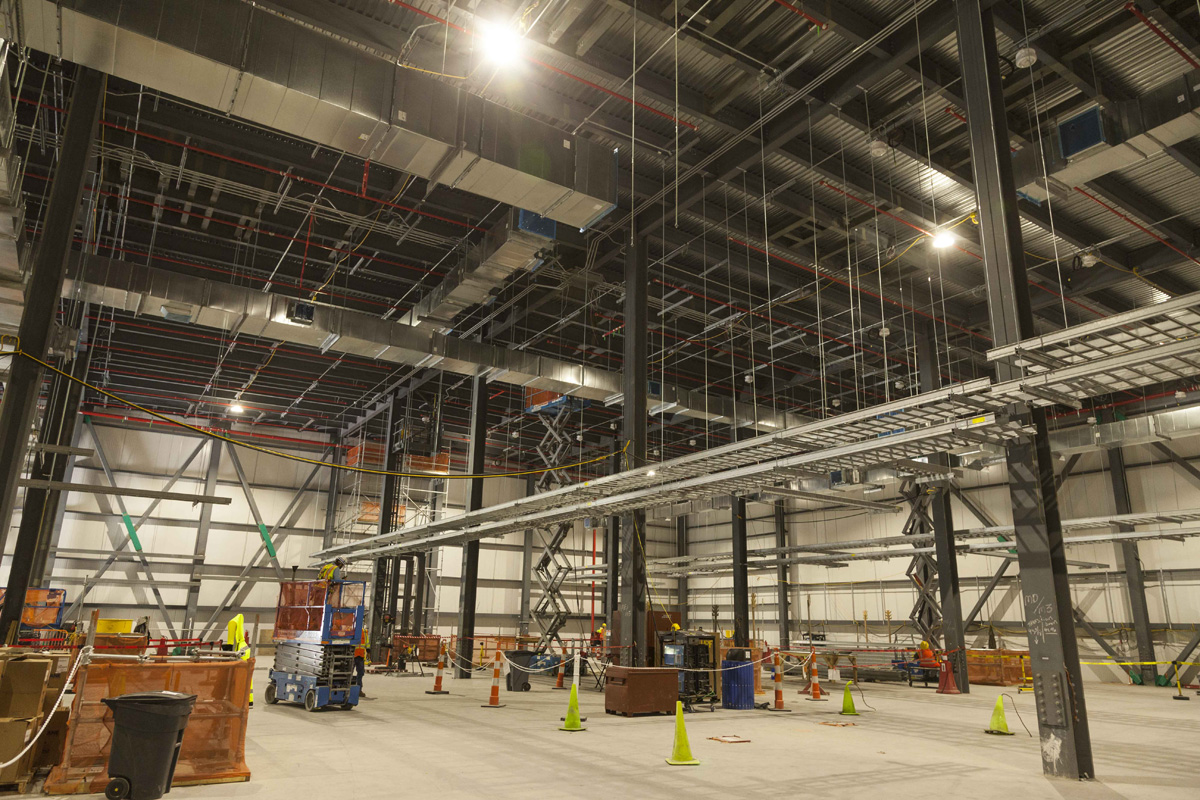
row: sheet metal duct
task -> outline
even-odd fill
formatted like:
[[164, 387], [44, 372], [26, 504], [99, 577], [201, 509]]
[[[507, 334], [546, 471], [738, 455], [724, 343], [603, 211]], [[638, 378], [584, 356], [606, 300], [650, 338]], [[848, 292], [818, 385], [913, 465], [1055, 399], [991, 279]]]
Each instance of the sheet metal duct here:
[[[293, 322], [294, 299], [252, 289], [92, 255], [75, 253], [62, 296], [110, 306], [132, 313], [159, 318], [185, 319], [205, 327], [296, 343], [327, 351], [419, 367], [436, 368], [462, 375], [488, 374], [493, 381], [551, 391], [599, 402], [614, 402], [621, 398], [621, 373], [475, 342], [359, 312], [316, 304], [310, 325]], [[672, 403], [672, 413], [719, 423], [748, 420], [747, 427], [771, 431], [802, 424], [804, 417], [665, 385], [647, 394], [651, 403]]]
[[587, 227], [616, 207], [615, 157], [608, 147], [572, 135], [423, 74], [409, 70], [237, 0], [190, 2], [163, 0], [17, 0], [17, 29], [2, 34], [27, 46], [210, 108], [574, 226]]
[[541, 262], [541, 253], [552, 244], [552, 240], [521, 228], [519, 223], [520, 212], [515, 209], [510, 211], [508, 219], [492, 228], [482, 242], [471, 250], [461, 264], [446, 275], [441, 284], [430, 290], [401, 320], [408, 325], [442, 331], [452, 328], [455, 317], [463, 311], [485, 301], [516, 273], [533, 269]]
[[[1162, 153], [1164, 149], [1200, 134], [1200, 71], [1195, 71], [1154, 89], [1135, 100], [1120, 102], [1111, 112], [1089, 109], [1060, 121], [1042, 141], [1041, 146], [1025, 147], [1014, 155], [1013, 164], [1016, 182], [1021, 192], [1038, 202], [1044, 202], [1050, 193], [1067, 191]], [[1044, 150], [1049, 184], [1044, 177], [1042, 159]]]

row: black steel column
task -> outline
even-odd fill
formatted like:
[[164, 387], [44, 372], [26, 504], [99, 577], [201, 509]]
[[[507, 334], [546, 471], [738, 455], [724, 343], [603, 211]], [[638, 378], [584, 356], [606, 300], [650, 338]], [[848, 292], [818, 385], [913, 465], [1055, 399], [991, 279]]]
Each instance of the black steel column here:
[[[790, 647], [790, 595], [789, 566], [781, 563], [777, 568], [777, 611], [780, 648], [785, 650]], [[790, 545], [786, 522], [785, 500], [779, 499], [774, 502], [774, 520], [777, 548], [784, 548]], [[782, 553], [779, 558], [787, 558]]]
[[[82, 398], [82, 385], [56, 373], [53, 379], [39, 435], [39, 443], [59, 448], [71, 446], [76, 438], [79, 405]], [[30, 586], [44, 586], [49, 552], [57, 532], [55, 523], [60, 519], [60, 507], [65, 501], [63, 493], [56, 490], [30, 488], [26, 489], [22, 512], [22, 527], [27, 517], [38, 525], [37, 544], [30, 572]], [[72, 355], [58, 366], [76, 377], [84, 379], [90, 360], [90, 350], [87, 344], [86, 303], [72, 303], [67, 325], [78, 332], [78, 339]], [[41, 450], [35, 458], [30, 478], [60, 482], [66, 479], [69, 465], [73, 464], [74, 457], [64, 452], [53, 453]]]
[[407, 556], [402, 558], [405, 568], [399, 629], [402, 634], [407, 634], [411, 629], [411, 615], [413, 603], [413, 587], [414, 581], [413, 556]]
[[[1119, 544], [1127, 583], [1127, 589], [1138, 654], [1137, 660], [1141, 662], [1155, 662], [1155, 651], [1147, 603], [1143, 569], [1141, 564], [1139, 547], [1136, 541], [1124, 541]], [[1109, 471], [1117, 514], [1128, 514], [1133, 513], [1126, 479], [1125, 462], [1122, 449], [1118, 447], [1108, 451]], [[1142, 663], [1136, 670], [1141, 676], [1144, 685], [1154, 686], [1159, 672], [1155, 663]], [[1134, 531], [1134, 526], [1123, 525], [1118, 528], [1123, 532]]]
[[[323, 537], [323, 549], [331, 547], [336, 533], [340, 470], [331, 467], [326, 492], [326, 504]], [[330, 438], [331, 453], [330, 462], [333, 466], [339, 464], [342, 457], [341, 441], [340, 436], [335, 435]]]
[[[76, 71], [75, 85], [43, 220], [42, 235], [34, 256], [25, 293], [26, 300], [19, 330], [22, 350], [40, 359], [46, 359], [79, 210], [104, 91], [104, 74], [81, 66]], [[35, 416], [43, 375], [43, 367], [18, 355], [13, 360], [0, 414], [0, 553], [11, 524], [19, 480], [24, 464], [28, 440]], [[15, 635], [23, 608], [39, 532], [40, 519], [33, 519], [29, 525], [22, 524], [15, 544], [3, 610], [0, 614], [0, 636]]]
[[749, 595], [748, 574], [748, 541], [746, 517], [746, 502], [744, 498], [733, 496], [732, 501], [731, 527], [732, 539], [733, 626], [734, 645], [738, 647], [750, 647]]
[[414, 594], [411, 627], [407, 632], [411, 635], [418, 636], [424, 633], [426, 582], [427, 552], [418, 552], [414, 558], [415, 571], [414, 582]]
[[[636, 226], [632, 225], [625, 255], [623, 394], [623, 434], [627, 446], [624, 462], [626, 469], [646, 469], [647, 453], [648, 327], [647, 292], [648, 280], [648, 239], [637, 235]], [[626, 666], [642, 666], [647, 663], [645, 654], [647, 585], [644, 546], [646, 514], [639, 510], [624, 515], [622, 519], [619, 606], [621, 661]]]
[[[523, 533], [523, 544], [518, 633], [524, 636], [529, 634], [531, 618], [531, 595], [532, 585], [534, 532], [534, 528], [527, 528]], [[536, 493], [537, 478], [531, 475], [526, 481], [526, 497], [531, 496]]]
[[[682, 629], [688, 629], [690, 623], [688, 605], [688, 579], [686, 573], [681, 573], [677, 579], [677, 604], [679, 616], [679, 624]], [[676, 555], [685, 558], [688, 554], [688, 521], [686, 516], [678, 516], [676, 520]], [[685, 565], [681, 563], [681, 568]]]
[[[460, 678], [470, 678], [473, 672], [474, 640], [480, 542], [475, 540], [463, 544], [460, 586], [456, 675]], [[473, 379], [469, 451], [467, 469], [469, 474], [482, 475], [485, 466], [488, 402], [488, 387], [485, 378], [481, 376]], [[468, 481], [469, 486], [466, 507], [468, 513], [482, 508], [484, 482], [482, 478], [473, 478]]]
[[[1095, 777], [1058, 507], [1055, 479], [1044, 410], [1017, 410], [1034, 429], [1033, 437], [1010, 445], [1006, 456], [1040, 735], [1044, 773], [1074, 779]], [[983, 10], [981, 0], [956, 0], [958, 42], [968, 114], [971, 154], [978, 199], [978, 216], [993, 346], [1010, 345], [1035, 334], [1032, 318], [992, 12]], [[999, 363], [996, 376], [1004, 381], [1020, 377], [1017, 367]]]
[[[948, 654], [958, 688], [964, 693], [969, 693], [969, 685], [957, 558], [955, 547], [950, 487], [945, 480], [936, 484], [925, 484], [924, 489], [934, 494], [929, 501], [929, 516], [933, 530], [937, 571], [936, 575], [941, 611], [942, 646]], [[932, 325], [925, 325], [919, 333], [917, 357], [921, 392], [938, 390], [942, 385], [936, 330]], [[929, 456], [929, 463], [949, 469], [949, 459], [946, 454], [940, 453]]]
[[[370, 607], [369, 646], [370, 659], [377, 664], [382, 660], [382, 647], [390, 642], [396, 620], [399, 556], [388, 556], [375, 559], [372, 581], [372, 599]], [[393, 394], [386, 415], [386, 426], [383, 443], [384, 451], [384, 469], [388, 472], [398, 472], [401, 464], [401, 454], [397, 446], [396, 429], [404, 418], [404, 408], [399, 397]], [[382, 482], [377, 530], [379, 534], [389, 533], [394, 529], [397, 493], [399, 478], [393, 475], [385, 475]]]
[[[605, 547], [606, 577], [603, 607], [606, 621], [611, 634], [614, 630], [614, 625], [619, 606], [621, 523], [621, 515], [615, 515], [608, 518], [605, 536]], [[616, 474], [624, 470], [624, 459], [618, 454], [610, 458], [610, 474]], [[620, 446], [614, 442], [613, 447], [614, 453], [618, 453]]]

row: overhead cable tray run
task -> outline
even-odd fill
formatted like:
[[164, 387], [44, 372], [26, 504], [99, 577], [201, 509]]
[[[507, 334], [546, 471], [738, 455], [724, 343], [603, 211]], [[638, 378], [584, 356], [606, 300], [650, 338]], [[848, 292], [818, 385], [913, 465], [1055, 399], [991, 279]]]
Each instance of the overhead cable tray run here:
[[1200, 374], [1200, 292], [1164, 303], [989, 351], [989, 361], [1009, 360], [1025, 372], [1025, 376], [993, 385], [986, 377], [768, 434], [461, 515], [325, 549], [313, 557], [323, 560], [339, 555], [352, 559], [372, 558], [503, 535], [531, 527], [724, 495], [744, 495], [799, 478], [826, 475], [835, 470], [859, 470], [985, 443], [1002, 446], [1029, 433], [1020, 421], [1006, 412], [1016, 404], [1077, 406], [1082, 399], [1098, 394], [1134, 389]]

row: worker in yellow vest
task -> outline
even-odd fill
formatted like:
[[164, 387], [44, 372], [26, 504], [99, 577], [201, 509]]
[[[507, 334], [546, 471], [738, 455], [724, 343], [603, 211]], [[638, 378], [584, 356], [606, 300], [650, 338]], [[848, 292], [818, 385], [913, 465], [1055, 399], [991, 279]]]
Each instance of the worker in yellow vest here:
[[[228, 622], [228, 646], [244, 661], [248, 661], [251, 657], [251, 649], [245, 634], [244, 618], [242, 614], [238, 614]], [[253, 707], [254, 701], [252, 676], [251, 678], [249, 693], [249, 707]]]
[[331, 562], [321, 567], [318, 576], [318, 580], [327, 581], [339, 581], [343, 580], [343, 569], [346, 565], [346, 560], [341, 557], [337, 557]]
[[365, 674], [365, 666], [368, 647], [369, 649], [369, 634], [365, 624], [362, 631], [360, 643], [356, 647], [354, 653], [354, 673], [355, 671], [354, 684], [361, 686], [360, 687], [359, 697], [367, 697], [363, 688], [363, 678]]

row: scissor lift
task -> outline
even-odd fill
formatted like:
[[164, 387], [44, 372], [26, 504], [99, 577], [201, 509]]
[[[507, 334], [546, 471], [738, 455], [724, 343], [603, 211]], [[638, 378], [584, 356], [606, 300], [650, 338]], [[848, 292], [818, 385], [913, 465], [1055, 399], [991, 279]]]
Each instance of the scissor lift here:
[[310, 712], [330, 705], [338, 705], [345, 709], [357, 706], [361, 687], [353, 683], [354, 651], [361, 640], [363, 626], [365, 581], [293, 581], [282, 583], [273, 638], [276, 648], [274, 666], [269, 672], [270, 680], [265, 693], [267, 704], [275, 704], [281, 700], [300, 703]]

